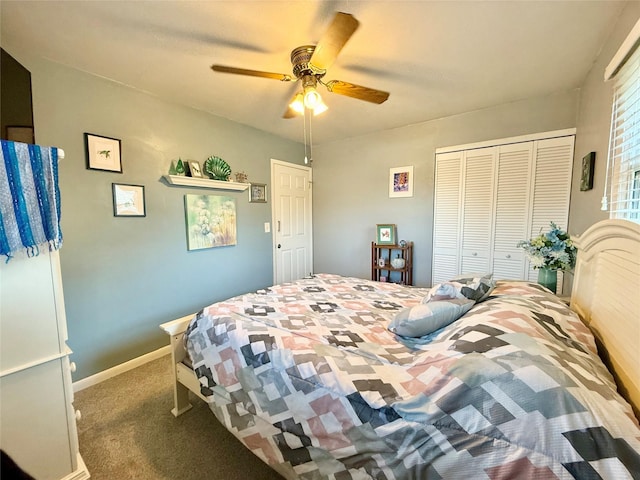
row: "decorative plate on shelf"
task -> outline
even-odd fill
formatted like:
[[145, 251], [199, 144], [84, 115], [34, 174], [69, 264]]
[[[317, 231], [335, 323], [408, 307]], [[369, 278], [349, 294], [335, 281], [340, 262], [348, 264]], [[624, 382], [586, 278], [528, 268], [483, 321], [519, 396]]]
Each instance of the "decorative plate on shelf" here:
[[204, 166], [204, 172], [208, 174], [211, 178], [215, 180], [228, 181], [229, 176], [231, 173], [231, 168], [224, 160], [219, 157], [215, 156], [211, 156], [205, 161]]

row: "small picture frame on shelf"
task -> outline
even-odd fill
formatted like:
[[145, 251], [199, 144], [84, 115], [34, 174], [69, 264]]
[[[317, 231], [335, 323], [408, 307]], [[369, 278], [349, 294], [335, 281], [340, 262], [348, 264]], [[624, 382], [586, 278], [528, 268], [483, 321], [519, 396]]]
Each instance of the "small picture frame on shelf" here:
[[249, 189], [249, 199], [250, 203], [266, 203], [267, 199], [266, 184], [256, 183], [251, 183]]
[[396, 245], [396, 224], [377, 224], [376, 233], [376, 244], [381, 245]]
[[133, 185], [112, 183], [113, 202], [114, 216], [119, 217], [146, 217], [144, 186], [140, 185]]
[[203, 178], [202, 171], [199, 162], [190, 160], [188, 161], [187, 161], [189, 176], [195, 178]]
[[87, 169], [109, 171], [118, 173], [122, 173], [121, 154], [121, 140], [89, 133], [84, 133], [87, 162]]
[[382, 268], [385, 267], [386, 263], [385, 258], [381, 257], [377, 260], [378, 267]]

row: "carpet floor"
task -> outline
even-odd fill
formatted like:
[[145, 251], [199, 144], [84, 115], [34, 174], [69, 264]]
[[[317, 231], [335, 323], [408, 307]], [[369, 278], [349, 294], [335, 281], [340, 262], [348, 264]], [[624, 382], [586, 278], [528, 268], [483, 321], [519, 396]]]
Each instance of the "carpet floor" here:
[[78, 431], [80, 452], [93, 480], [203, 480], [247, 480], [282, 480], [282, 478], [248, 450], [220, 424], [206, 404], [194, 396], [191, 401], [193, 408], [177, 418], [169, 412], [173, 406], [173, 392], [170, 356], [165, 356], [76, 393], [74, 406], [82, 412], [82, 419], [78, 423]]

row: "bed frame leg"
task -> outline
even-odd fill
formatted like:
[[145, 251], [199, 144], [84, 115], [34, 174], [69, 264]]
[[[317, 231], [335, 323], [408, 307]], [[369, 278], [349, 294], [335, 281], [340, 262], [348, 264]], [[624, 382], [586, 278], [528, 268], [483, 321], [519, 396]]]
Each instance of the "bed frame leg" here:
[[192, 404], [189, 402], [189, 398], [188, 394], [189, 390], [185, 386], [180, 383], [176, 379], [174, 387], [174, 408], [170, 411], [175, 417], [179, 416], [192, 408]]

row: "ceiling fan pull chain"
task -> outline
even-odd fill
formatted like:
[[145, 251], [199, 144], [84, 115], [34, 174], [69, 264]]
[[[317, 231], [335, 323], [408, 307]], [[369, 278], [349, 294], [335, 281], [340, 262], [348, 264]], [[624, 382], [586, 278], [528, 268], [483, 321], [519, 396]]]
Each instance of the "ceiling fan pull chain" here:
[[303, 107], [303, 127], [304, 149], [304, 161], [305, 165], [309, 163], [309, 161], [307, 155], [307, 134], [306, 123], [307, 109]]
[[312, 131], [312, 116], [310, 112], [309, 115], [309, 164], [311, 165], [313, 161], [313, 155], [312, 150], [313, 146]]

